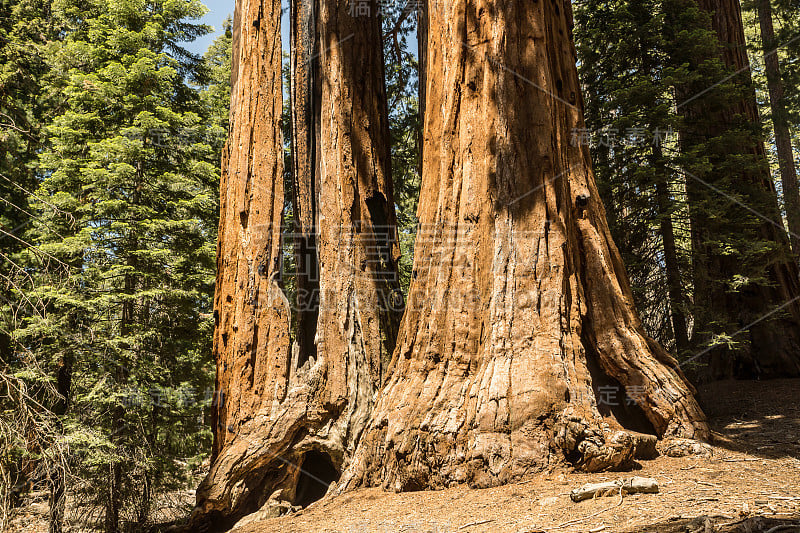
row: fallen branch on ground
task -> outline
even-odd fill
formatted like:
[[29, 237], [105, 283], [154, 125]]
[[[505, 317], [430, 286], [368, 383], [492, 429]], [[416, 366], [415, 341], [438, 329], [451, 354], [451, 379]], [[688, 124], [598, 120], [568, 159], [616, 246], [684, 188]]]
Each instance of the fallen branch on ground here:
[[606, 512], [619, 506], [623, 503], [624, 493], [623, 495], [624, 488], [621, 486], [617, 486], [617, 490], [619, 495], [619, 501], [614, 505], [591, 514], [584, 517], [568, 521], [556, 526], [544, 528], [541, 528], [546, 531], [550, 530], [559, 529], [584, 521], [597, 516]]
[[622, 492], [627, 494], [638, 493], [657, 493], [659, 489], [657, 481], [652, 478], [645, 478], [636, 476], [627, 479], [598, 483], [594, 483], [586, 484], [571, 491], [570, 497], [574, 502], [578, 502], [595, 497], [599, 497], [616, 494]]
[[470, 523], [463, 525], [458, 528], [458, 530], [462, 530], [473, 526], [480, 525], [492, 522], [495, 521], [492, 519], [485, 519], [487, 520], [483, 520]]

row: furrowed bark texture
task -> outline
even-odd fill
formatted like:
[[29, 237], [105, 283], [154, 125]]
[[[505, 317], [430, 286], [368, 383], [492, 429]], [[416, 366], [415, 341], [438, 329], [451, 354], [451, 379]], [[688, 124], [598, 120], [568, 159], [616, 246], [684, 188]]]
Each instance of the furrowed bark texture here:
[[[278, 393], [278, 378], [284, 374], [289, 362], [289, 323], [288, 306], [276, 280], [279, 273], [281, 218], [283, 207], [283, 160], [280, 127], [281, 102], [279, 8], [278, 4], [253, 0], [237, 2], [234, 15], [233, 40], [231, 115], [228, 141], [224, 151], [222, 165], [215, 317], [214, 351], [217, 362], [214, 432], [213, 461], [236, 434], [237, 428], [259, 409], [268, 396]], [[270, 354], [262, 352], [265, 347], [270, 347]]]
[[[691, 150], [693, 143], [712, 141], [711, 147], [705, 150], [711, 170], [688, 175], [687, 182], [694, 255], [694, 299], [707, 309], [695, 317], [695, 343], [702, 346], [710, 332], [734, 336], [735, 341], [744, 342], [742, 347], [729, 348], [724, 345], [707, 350], [708, 376], [715, 379], [760, 377], [770, 378], [800, 375], [800, 280], [797, 264], [793, 261], [763, 143], [755, 138], [743, 138], [740, 132], [760, 123], [754, 87], [751, 80], [739, 0], [699, 0], [699, 8], [711, 15], [711, 27], [720, 43], [717, 56], [731, 72], [739, 73], [734, 81], [742, 91], [741, 99], [721, 106], [702, 98], [719, 98], [704, 85], [699, 93], [686, 94], [679, 108], [685, 119], [681, 139], [682, 149]], [[731, 254], [718, 244], [719, 240], [747, 239], [748, 235], [772, 246], [758, 257], [750, 260], [766, 267], [766, 281], [753, 281], [733, 292], [728, 285], [743, 271], [741, 258]], [[707, 208], [729, 204], [730, 208], [726, 216], [707, 216]], [[727, 168], [722, 165], [737, 158], [747, 158], [739, 168]], [[730, 202], [731, 194], [739, 197], [738, 204]], [[754, 220], [746, 225], [740, 221], [748, 218]]]
[[348, 0], [322, 3], [317, 18], [320, 69], [318, 114], [311, 122], [318, 125], [315, 173], [297, 165], [297, 191], [313, 191], [313, 201], [302, 199], [302, 206], [314, 205], [317, 212], [307, 218], [318, 220], [316, 253], [319, 263], [320, 305], [314, 338], [315, 354], [302, 354], [297, 344], [290, 348], [291, 309], [278, 283], [280, 256], [280, 224], [283, 205], [282, 150], [279, 125], [281, 107], [279, 1], [243, 0], [237, 4], [234, 38], [234, 76], [230, 134], [223, 171], [215, 339], [218, 386], [225, 396], [216, 409], [214, 456], [210, 472], [199, 488], [191, 527], [229, 528], [237, 519], [261, 508], [270, 498], [304, 505], [324, 495], [355, 448], [369, 414], [393, 347], [397, 310], [388, 309], [385, 302], [396, 297], [398, 247], [395, 226], [389, 160], [386, 100], [382, 85], [382, 54], [379, 18], [352, 19]]
[[[396, 490], [436, 489], [463, 482], [482, 487], [503, 483], [566, 459], [589, 471], [623, 467], [631, 462], [638, 445], [652, 449], [653, 442], [630, 429], [662, 436], [707, 437], [706, 421], [675, 361], [643, 333], [620, 256], [611, 239], [585, 147], [570, 146], [571, 130], [583, 127], [582, 107], [571, 35], [572, 18], [569, 1], [499, 2], [484, 0], [455, 0], [428, 4], [423, 174], [412, 286], [388, 378], [354, 457], [338, 488], [377, 484]], [[600, 399], [606, 391], [616, 391], [617, 400]]]

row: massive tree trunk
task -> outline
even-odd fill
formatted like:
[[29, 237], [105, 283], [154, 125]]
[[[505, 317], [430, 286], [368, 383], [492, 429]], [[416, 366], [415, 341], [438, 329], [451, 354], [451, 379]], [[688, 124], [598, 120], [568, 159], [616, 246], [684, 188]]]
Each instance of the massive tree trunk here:
[[503, 483], [565, 460], [591, 471], [628, 466], [635, 453], [654, 441], [636, 433], [704, 438], [709, 434], [705, 419], [675, 361], [643, 333], [620, 256], [611, 239], [590, 165], [588, 148], [570, 145], [571, 131], [583, 126], [582, 105], [571, 36], [572, 15], [569, 1], [495, 2], [488, 0], [456, 0], [429, 3], [423, 173], [413, 279], [390, 375], [340, 487], [380, 485], [398, 490], [438, 488], [464, 482], [481, 487]]
[[[699, 0], [697, 6], [710, 17], [712, 30], [717, 40], [717, 49], [707, 57], [699, 57], [692, 68], [701, 73], [711, 59], [720, 59], [729, 73], [737, 73], [727, 84], [708, 85], [707, 79], [699, 86], [681, 88], [678, 108], [685, 118], [680, 142], [684, 151], [696, 150], [699, 145], [708, 163], [687, 171], [687, 194], [689, 199], [694, 261], [695, 345], [705, 353], [708, 367], [701, 373], [716, 379], [735, 377], [783, 377], [800, 375], [800, 282], [797, 265], [791, 260], [789, 244], [782, 220], [762, 141], [751, 131], [760, 121], [749, 68], [739, 0]], [[734, 347], [724, 343], [729, 337], [736, 343]], [[724, 342], [714, 345], [714, 336], [718, 336]]]
[[784, 89], [779, 62], [777, 48], [779, 44], [775, 38], [770, 0], [759, 0], [756, 4], [759, 19], [770, 103], [777, 156], [782, 183], [784, 200], [791, 243], [796, 260], [800, 258], [800, 192], [794, 159], [790, 132], [783, 98], [784, 94]]
[[[290, 347], [291, 309], [280, 287], [280, 225], [283, 206], [282, 145], [280, 134], [281, 86], [280, 3], [276, 0], [242, 0], [236, 4], [233, 50], [233, 86], [230, 133], [223, 163], [214, 346], [217, 363], [217, 384], [221, 398], [215, 409], [214, 450], [210, 472], [199, 488], [192, 528], [205, 524], [220, 530], [274, 498], [304, 505], [323, 495], [353, 451], [365, 424], [393, 347], [397, 312], [388, 303], [398, 304], [396, 263], [399, 258], [389, 164], [387, 109], [382, 82], [382, 51], [379, 19], [373, 16], [355, 19], [349, 15], [349, 0], [323, 1], [315, 17], [319, 80], [313, 80], [316, 116], [304, 122], [316, 144], [314, 168], [298, 158], [295, 177], [301, 198], [303, 232], [314, 233], [305, 222], [318, 221], [316, 240], [319, 273], [320, 301], [311, 354], [301, 352], [300, 343]], [[295, 72], [310, 52], [297, 49], [294, 58]], [[297, 336], [307, 346], [306, 332]]]
[[287, 371], [289, 354], [289, 310], [276, 279], [280, 271], [280, 228], [283, 205], [283, 159], [280, 129], [281, 103], [281, 54], [279, 24], [279, 5], [274, 2], [254, 0], [236, 3], [233, 26], [231, 115], [228, 140], [223, 155], [220, 189], [220, 214], [215, 305], [214, 352], [217, 364], [216, 389], [212, 419], [214, 434], [212, 461], [216, 461], [244, 422], [264, 403], [270, 405], [273, 396], [283, 395], [276, 384]]

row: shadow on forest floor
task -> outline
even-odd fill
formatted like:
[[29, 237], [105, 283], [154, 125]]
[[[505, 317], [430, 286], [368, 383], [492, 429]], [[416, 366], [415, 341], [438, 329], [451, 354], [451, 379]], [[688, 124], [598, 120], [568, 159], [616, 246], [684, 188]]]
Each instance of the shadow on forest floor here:
[[778, 518], [759, 516], [736, 520], [732, 520], [728, 517], [722, 516], [701, 516], [693, 518], [681, 518], [664, 521], [656, 524], [644, 525], [621, 533], [739, 533], [792, 533], [800, 532], [800, 515], [792, 517]]
[[794, 379], [764, 381], [730, 381], [711, 383], [699, 387], [699, 399], [715, 433], [713, 444], [730, 450], [769, 459], [788, 457], [800, 458], [800, 380]]

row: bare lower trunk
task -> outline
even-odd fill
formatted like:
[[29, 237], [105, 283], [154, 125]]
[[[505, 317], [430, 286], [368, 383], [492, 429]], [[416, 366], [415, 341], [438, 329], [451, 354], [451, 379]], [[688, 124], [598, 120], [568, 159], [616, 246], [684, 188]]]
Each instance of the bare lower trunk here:
[[[120, 519], [120, 513], [122, 509], [123, 500], [122, 487], [122, 464], [119, 458], [115, 458], [108, 466], [108, 492], [105, 503], [104, 529], [105, 533], [116, 533], [119, 531]], [[120, 406], [112, 408], [111, 441], [116, 447], [115, 452], [119, 453], [121, 449], [119, 442], [121, 436], [124, 430], [124, 417], [125, 413], [124, 408]]]
[[[302, 332], [292, 350], [289, 345], [290, 306], [277, 283], [283, 187], [279, 119], [281, 110], [279, 3], [265, 0], [239, 1], [234, 29], [234, 76], [230, 135], [223, 165], [215, 341], [218, 386], [225, 399], [216, 408], [215, 453], [210, 472], [200, 487], [192, 528], [204, 523], [221, 530], [274, 498], [304, 505], [324, 495], [354, 450], [370, 412], [394, 343], [397, 310], [388, 305], [397, 302], [397, 243], [389, 161], [386, 101], [382, 83], [382, 52], [379, 19], [374, 16], [355, 19], [349, 13], [352, 4], [346, 0], [322, 2], [315, 16], [315, 53], [320, 66], [311, 91], [301, 92], [297, 75], [308, 50], [294, 50], [295, 102], [314, 93], [314, 117], [301, 120], [315, 146], [297, 144], [295, 176], [300, 223], [305, 234], [315, 236], [319, 270], [320, 300], [311, 353], [303, 352], [310, 339]], [[315, 163], [307, 163], [313, 151]]]
[[668, 198], [666, 184], [658, 182], [656, 186], [659, 202], [662, 206], [660, 225], [660, 231], [664, 247], [664, 259], [670, 303], [671, 322], [676, 344], [676, 351], [680, 354], [686, 354], [689, 350], [689, 342], [686, 317], [683, 308], [684, 300], [682, 282], [678, 265], [678, 259], [673, 224], [669, 212], [666, 208], [669, 202], [662, 199]]
[[[61, 533], [63, 529], [63, 522], [65, 515], [66, 493], [66, 473], [62, 464], [54, 464], [55, 469], [51, 476], [49, 508], [49, 533]], [[71, 353], [63, 355], [56, 373], [56, 387], [59, 397], [52, 409], [53, 414], [57, 417], [58, 428], [63, 428], [62, 420], [69, 408], [71, 400], [71, 390], [74, 362], [74, 357]]]
[[570, 146], [571, 131], [584, 125], [571, 33], [572, 16], [569, 2], [490, 2], [486, 0], [459, 0], [429, 4], [424, 161], [413, 279], [391, 371], [350, 468], [339, 486], [380, 485], [398, 490], [438, 488], [464, 482], [481, 487], [503, 483], [564, 460], [591, 471], [629, 466], [640, 443], [654, 443], [635, 432], [703, 438], [708, 434], [705, 419], [674, 360], [643, 333], [620, 256], [611, 239], [585, 147]]
[[792, 247], [796, 260], [800, 258], [800, 194], [788, 122], [786, 118], [786, 111], [783, 99], [784, 90], [777, 50], [778, 44], [775, 39], [770, 0], [759, 0], [756, 4], [760, 24], [765, 66], [779, 168], [782, 182], [785, 208]]

